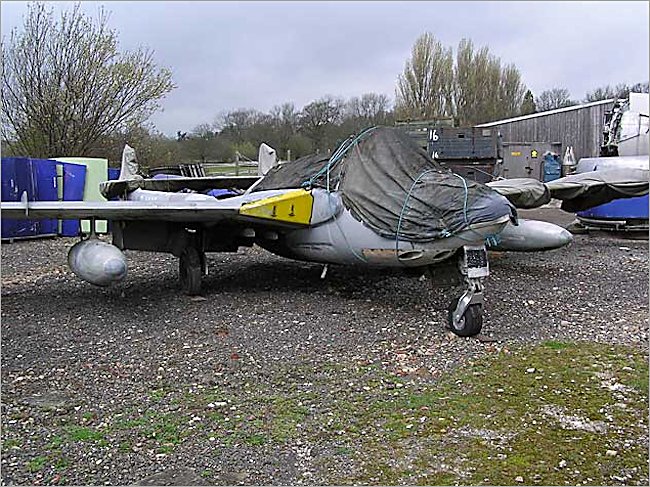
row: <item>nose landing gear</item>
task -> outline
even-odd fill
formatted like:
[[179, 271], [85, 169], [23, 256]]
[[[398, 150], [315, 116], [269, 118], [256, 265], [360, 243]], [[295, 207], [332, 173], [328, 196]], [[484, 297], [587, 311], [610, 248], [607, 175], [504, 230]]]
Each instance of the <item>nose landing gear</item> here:
[[489, 275], [489, 269], [486, 250], [484, 246], [476, 247], [466, 245], [459, 261], [460, 270], [467, 288], [461, 296], [452, 301], [448, 310], [448, 327], [455, 334], [462, 337], [471, 337], [479, 334], [482, 328], [483, 320], [483, 279]]

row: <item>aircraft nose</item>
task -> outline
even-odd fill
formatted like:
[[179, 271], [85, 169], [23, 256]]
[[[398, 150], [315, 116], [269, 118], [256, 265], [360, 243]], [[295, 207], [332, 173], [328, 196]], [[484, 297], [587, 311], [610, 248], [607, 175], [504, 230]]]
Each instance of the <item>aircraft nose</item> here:
[[114, 280], [120, 280], [126, 275], [127, 271], [126, 263], [122, 260], [114, 258], [107, 261], [104, 265], [104, 272]]

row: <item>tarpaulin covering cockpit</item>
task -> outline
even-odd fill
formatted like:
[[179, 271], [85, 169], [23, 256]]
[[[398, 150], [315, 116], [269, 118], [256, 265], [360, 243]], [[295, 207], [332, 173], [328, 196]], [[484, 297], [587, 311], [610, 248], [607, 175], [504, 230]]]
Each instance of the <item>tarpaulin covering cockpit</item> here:
[[452, 235], [474, 224], [493, 221], [504, 216], [515, 218], [515, 210], [506, 198], [479, 183], [465, 179], [440, 166], [406, 134], [401, 129], [390, 127], [378, 127], [365, 131], [360, 135], [337, 150], [332, 157], [310, 156], [277, 167], [270, 171], [255, 190], [261, 190], [308, 186], [328, 187], [332, 190], [339, 189], [345, 205], [355, 217], [382, 236], [415, 241], [431, 240]]

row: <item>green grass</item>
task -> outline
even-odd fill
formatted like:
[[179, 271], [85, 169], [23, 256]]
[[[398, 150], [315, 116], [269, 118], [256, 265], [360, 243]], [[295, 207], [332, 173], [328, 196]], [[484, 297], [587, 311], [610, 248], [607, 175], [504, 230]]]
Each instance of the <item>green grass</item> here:
[[2, 444], [2, 449], [5, 450], [17, 447], [20, 447], [20, 441], [16, 439], [10, 438], [12, 439], [3, 439]]
[[124, 452], [131, 451], [133, 441], [146, 442], [159, 453], [169, 453], [191, 433], [183, 425], [188, 423], [183, 415], [172, 413], [160, 413], [152, 410], [137, 416], [123, 418], [113, 422], [109, 428], [110, 434], [119, 437], [118, 449]]
[[161, 388], [157, 389], [154, 389], [149, 395], [152, 400], [157, 402], [162, 400], [163, 399], [164, 399], [168, 392], [165, 388]]
[[[371, 440], [359, 449], [373, 452], [364, 471], [353, 478], [335, 479], [341, 483], [432, 483], [439, 485], [455, 483], [513, 485], [517, 476], [523, 476], [525, 485], [552, 485], [570, 483], [612, 484], [612, 476], [636, 470], [635, 478], [642, 479], [648, 476], [648, 453], [643, 444], [628, 448], [623, 447], [625, 440], [647, 434], [647, 422], [638, 422], [639, 417], [647, 417], [648, 400], [647, 391], [648, 376], [647, 359], [641, 352], [625, 348], [601, 345], [548, 342], [539, 346], [482, 360], [473, 367], [443, 379], [439, 385], [426, 392], [410, 391], [398, 400], [379, 400], [369, 405], [367, 414], [357, 410], [357, 421], [362, 429], [371, 429], [379, 422], [387, 432], [388, 447]], [[562, 428], [557, 420], [545, 413], [550, 407], [566, 416], [576, 416], [591, 424], [598, 422], [608, 425], [607, 416], [615, 418], [616, 428], [610, 426], [605, 433]], [[630, 388], [626, 409], [617, 409], [618, 398], [601, 386], [603, 372], [610, 372], [620, 384]], [[464, 477], [453, 471], [436, 471], [436, 465], [453, 465]], [[419, 469], [399, 471], [398, 463], [419, 465]], [[617, 450], [619, 454], [611, 458], [604, 455], [608, 449]], [[421, 446], [421, 451], [412, 448], [413, 441]], [[557, 468], [561, 461], [567, 462], [567, 468]], [[394, 467], [388, 469], [389, 459]]]
[[94, 429], [86, 427], [75, 426], [71, 426], [66, 429], [68, 436], [72, 441], [91, 442], [98, 442], [105, 441], [103, 433]]
[[54, 469], [59, 470], [63, 470], [67, 469], [70, 465], [70, 461], [66, 458], [61, 455], [55, 455], [53, 458]]
[[[633, 476], [624, 483], [642, 483], [648, 478], [648, 450], [640, 438], [648, 434], [648, 361], [646, 352], [624, 346], [550, 341], [534, 346], [529, 345], [493, 353], [465, 365], [435, 381], [408, 382], [377, 366], [324, 364], [319, 367], [288, 365], [269, 380], [269, 386], [245, 391], [208, 389], [190, 395], [183, 387], [152, 391], [151, 399], [176, 404], [179, 411], [171, 412], [129, 410], [101, 430], [81, 426], [68, 427], [50, 440], [49, 447], [58, 450], [32, 460], [28, 469], [38, 471], [46, 465], [68, 466], [60, 451], [70, 441], [88, 443], [89, 448], [112, 443], [118, 452], [130, 452], [134, 443], [159, 453], [170, 453], [190, 435], [224, 448], [282, 449], [299, 439], [303, 444], [320, 444], [334, 454], [318, 460], [328, 484], [514, 485], [518, 476], [524, 477], [523, 485], [608, 484], [619, 483], [613, 477]], [[584, 429], [563, 428], [556, 416], [583, 421]], [[213, 408], [208, 404], [223, 401], [228, 397], [228, 406]], [[201, 418], [190, 427], [190, 418], [195, 415]], [[607, 456], [607, 450], [616, 450], [616, 456]], [[616, 384], [612, 390], [602, 386]]]
[[557, 341], [547, 341], [542, 344], [543, 346], [556, 350], [561, 350], [567, 348], [571, 346], [569, 343]]
[[246, 437], [245, 439], [246, 443], [247, 443], [253, 446], [257, 446], [265, 444], [268, 440], [265, 435], [259, 434], [253, 434], [251, 435]]
[[44, 456], [37, 456], [28, 462], [27, 467], [30, 472], [37, 472], [43, 469], [43, 468], [46, 464], [48, 460], [48, 458]]
[[257, 166], [239, 166], [238, 172], [235, 164], [221, 164], [217, 166], [215, 165], [207, 165], [203, 167], [207, 176], [218, 176], [227, 175], [231, 176], [236, 175], [245, 176], [243, 175], [257, 176]]

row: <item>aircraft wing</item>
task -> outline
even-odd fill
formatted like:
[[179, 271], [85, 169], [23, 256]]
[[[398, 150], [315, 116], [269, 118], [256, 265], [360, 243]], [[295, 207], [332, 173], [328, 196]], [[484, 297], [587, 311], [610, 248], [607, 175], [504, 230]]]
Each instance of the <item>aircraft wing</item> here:
[[45, 218], [80, 219], [95, 218], [113, 220], [154, 220], [177, 221], [216, 221], [231, 218], [238, 214], [239, 206], [225, 205], [211, 205], [204, 202], [181, 202], [167, 203], [139, 201], [107, 201], [103, 202], [89, 201], [71, 201], [65, 202], [45, 201], [41, 202], [1, 203], [2, 217], [19, 219], [24, 218], [36, 219]]
[[282, 227], [302, 227], [314, 224], [329, 218], [337, 211], [338, 205], [323, 204], [324, 195], [318, 190], [291, 189], [259, 192], [220, 200], [202, 195], [155, 192], [155, 200], [145, 201], [106, 201], [102, 202], [80, 201], [59, 202], [55, 201], [28, 202], [25, 193], [21, 202], [1, 202], [2, 218], [29, 219], [53, 218], [78, 219], [95, 218], [113, 220], [142, 220], [217, 223], [225, 220], [263, 223], [267, 225]]
[[202, 191], [212, 189], [219, 189], [232, 188], [247, 189], [261, 178], [257, 176], [217, 176], [215, 177], [175, 177], [171, 179], [137, 179], [115, 180], [107, 181], [100, 183], [100, 192], [108, 199], [121, 196], [139, 188], [140, 189], [164, 192], [176, 192], [187, 188], [196, 191]]
[[648, 193], [650, 172], [645, 169], [617, 169], [611, 170], [594, 171], [570, 175], [545, 183], [532, 179], [522, 178], [498, 180], [487, 183], [487, 185], [504, 196], [515, 206], [523, 209], [539, 207], [547, 203], [553, 198], [562, 200], [562, 210], [569, 212], [575, 212], [584, 210], [618, 199], [642, 196]]

